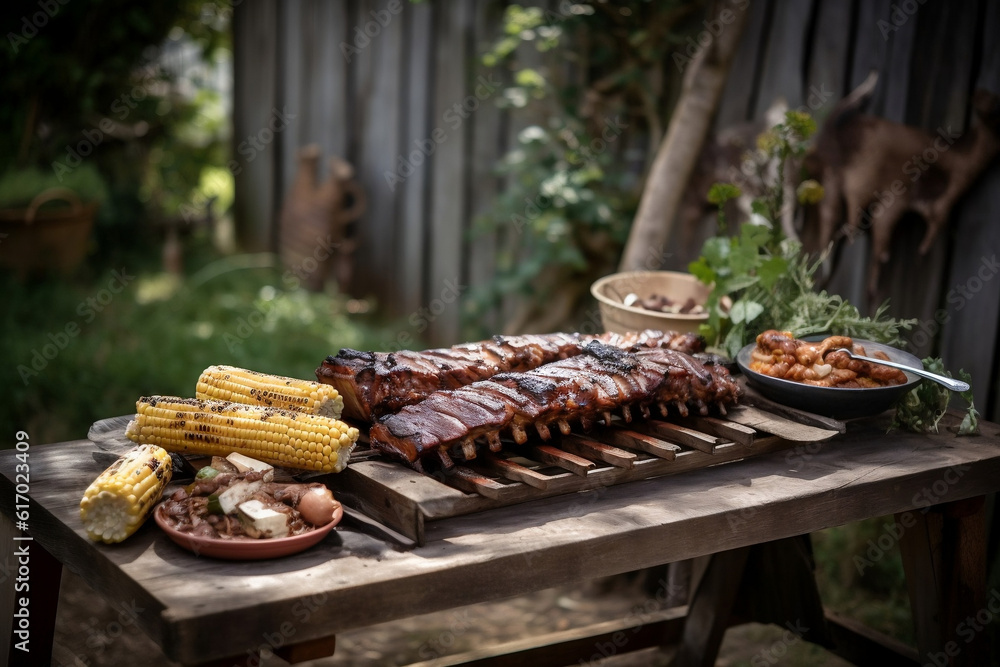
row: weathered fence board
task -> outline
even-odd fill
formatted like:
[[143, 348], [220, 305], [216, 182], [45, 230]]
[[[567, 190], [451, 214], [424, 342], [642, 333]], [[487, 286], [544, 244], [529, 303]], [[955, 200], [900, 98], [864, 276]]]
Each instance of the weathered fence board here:
[[241, 231], [240, 240], [245, 248], [253, 250], [272, 248], [277, 227], [275, 213], [280, 194], [276, 192], [275, 173], [277, 166], [273, 152], [264, 151], [259, 155], [250, 143], [244, 144], [248, 137], [256, 135], [265, 128], [275, 102], [277, 78], [277, 2], [273, 0], [261, 0], [253, 5], [253, 11], [235, 11], [233, 24], [234, 52], [234, 92], [233, 155], [230, 167], [234, 174], [236, 192], [235, 213]]
[[804, 102], [802, 69], [807, 59], [808, 46], [806, 42], [810, 17], [813, 7], [812, 0], [774, 0], [773, 20], [763, 62], [754, 115], [759, 118], [764, 115], [776, 98], [783, 98], [790, 108], [796, 108]]
[[744, 30], [738, 48], [738, 55], [733, 61], [716, 116], [716, 127], [723, 128], [746, 121], [752, 117], [752, 105], [755, 98], [755, 83], [758, 78], [758, 50], [761, 45], [766, 44], [770, 26], [768, 21], [770, 0], [760, 0], [749, 5], [745, 11], [749, 12]]
[[[1000, 307], [1000, 283], [994, 258], [1000, 254], [1000, 175], [1000, 163], [995, 163], [983, 175], [964, 201], [958, 206], [954, 231], [953, 261], [944, 286], [945, 294], [942, 309], [942, 336], [941, 353], [953, 369], [964, 368], [973, 374], [973, 389], [977, 406], [985, 414], [1000, 415], [1000, 393], [997, 382], [1000, 377]], [[982, 24], [979, 30], [979, 44], [983, 52], [975, 87], [1000, 92], [1000, 46], [996, 39], [996, 26], [1000, 25], [1000, 4], [987, 1]]]
[[455, 286], [463, 281], [463, 252], [467, 210], [466, 201], [468, 127], [464, 117], [471, 113], [471, 104], [463, 105], [470, 96], [466, 74], [470, 59], [467, 38], [472, 19], [472, 5], [470, 0], [463, 0], [450, 6], [450, 11], [439, 11], [435, 17], [435, 74], [433, 111], [431, 115], [432, 133], [428, 140], [436, 144], [431, 165], [431, 199], [429, 265], [430, 282], [427, 307], [430, 314], [429, 338], [439, 340], [457, 335], [461, 310]]
[[807, 97], [807, 102], [814, 98], [816, 106], [812, 111], [819, 121], [825, 118], [840, 98], [847, 93], [848, 66], [850, 43], [843, 35], [850, 34], [852, 22], [852, 3], [835, 0], [818, 0], [814, 22], [806, 90], [807, 95], [816, 95], [816, 98]]
[[[429, 170], [426, 164], [408, 174], [404, 182], [398, 185], [398, 196], [402, 203], [399, 214], [395, 244], [395, 288], [399, 311], [406, 313], [416, 312], [422, 302], [424, 283], [424, 267], [427, 250], [425, 246], [425, 222], [427, 218]], [[404, 14], [407, 41], [404, 51], [406, 61], [406, 75], [403, 84], [406, 91], [403, 140], [399, 153], [404, 162], [409, 160], [409, 153], [417, 148], [418, 142], [429, 137], [432, 129], [428, 93], [433, 84], [433, 15], [430, 5], [408, 6]], [[400, 173], [404, 166], [398, 161], [393, 167], [395, 173]], [[408, 342], [405, 337], [400, 344]]]

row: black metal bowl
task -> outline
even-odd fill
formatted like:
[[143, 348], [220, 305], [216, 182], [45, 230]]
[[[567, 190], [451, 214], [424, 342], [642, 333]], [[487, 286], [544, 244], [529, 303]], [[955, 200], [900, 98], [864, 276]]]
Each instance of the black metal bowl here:
[[[737, 364], [751, 386], [767, 398], [790, 407], [837, 419], [847, 419], [877, 415], [888, 409], [902, 396], [912, 389], [920, 380], [918, 376], [904, 371], [908, 381], [904, 384], [885, 387], [867, 388], [850, 388], [820, 387], [761, 374], [750, 369], [751, 352], [757, 343], [751, 343], [740, 350], [736, 358]], [[855, 343], [862, 345], [870, 357], [874, 351], [883, 351], [890, 360], [922, 369], [922, 362], [914, 355], [880, 343], [854, 338]], [[823, 340], [823, 336], [808, 336], [804, 340]]]

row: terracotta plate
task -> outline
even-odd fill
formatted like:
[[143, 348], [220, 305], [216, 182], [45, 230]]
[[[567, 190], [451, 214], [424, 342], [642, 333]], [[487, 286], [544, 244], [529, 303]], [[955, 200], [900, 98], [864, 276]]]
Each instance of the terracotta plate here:
[[[873, 416], [881, 413], [892, 407], [896, 400], [908, 392], [920, 381], [919, 377], [910, 373], [905, 373], [907, 380], [904, 384], [886, 387], [866, 388], [850, 388], [820, 387], [769, 376], [750, 370], [751, 353], [756, 343], [751, 343], [743, 348], [737, 355], [736, 361], [748, 382], [767, 398], [797, 409], [838, 419], [846, 419]], [[853, 339], [865, 348], [869, 355], [876, 351], [884, 351], [890, 360], [921, 368], [923, 363], [916, 357], [908, 353], [886, 345], [861, 339]], [[822, 340], [824, 336], [806, 336], [803, 340], [811, 341]]]
[[154, 519], [163, 531], [178, 545], [198, 555], [230, 560], [255, 560], [282, 557], [300, 552], [318, 543], [339, 523], [343, 516], [343, 506], [335, 511], [333, 519], [330, 523], [306, 533], [284, 538], [260, 539], [223, 539], [198, 536], [177, 530], [171, 526], [163, 511], [164, 507], [161, 503], [155, 510]]

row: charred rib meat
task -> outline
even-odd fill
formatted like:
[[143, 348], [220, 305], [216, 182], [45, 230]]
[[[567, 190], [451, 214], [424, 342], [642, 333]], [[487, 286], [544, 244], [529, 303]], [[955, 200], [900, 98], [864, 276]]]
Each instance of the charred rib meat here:
[[612, 411], [621, 410], [625, 421], [631, 421], [631, 410], [637, 408], [646, 416], [654, 405], [666, 416], [669, 404], [685, 415], [690, 407], [705, 415], [712, 404], [725, 411], [725, 406], [735, 402], [740, 389], [724, 368], [705, 364], [682, 352], [659, 348], [630, 352], [592, 340], [581, 355], [556, 362], [522, 373], [503, 373], [458, 389], [436, 391], [419, 403], [405, 407], [397, 413], [383, 417], [371, 429], [371, 447], [402, 459], [420, 470], [420, 458], [437, 453], [446, 467], [452, 464], [447, 452], [452, 445], [460, 445], [466, 458], [475, 457], [475, 439], [484, 438], [494, 452], [500, 448], [500, 433], [508, 431], [518, 444], [527, 441], [527, 427], [533, 427], [544, 440], [550, 437], [549, 426], [555, 424], [564, 435], [570, 432], [570, 421], [579, 420], [586, 429], [600, 418], [609, 424]]
[[394, 353], [364, 352], [344, 348], [335, 356], [328, 357], [315, 373], [320, 382], [333, 385], [344, 399], [344, 417], [368, 421], [418, 402], [438, 390], [455, 389], [506, 372], [524, 372], [551, 362], [579, 355], [592, 339], [622, 349], [666, 348], [689, 353], [700, 352], [705, 343], [695, 334], [646, 330], [638, 333], [589, 335], [559, 333], [546, 335], [496, 336], [490, 340], [425, 351], [402, 351]]

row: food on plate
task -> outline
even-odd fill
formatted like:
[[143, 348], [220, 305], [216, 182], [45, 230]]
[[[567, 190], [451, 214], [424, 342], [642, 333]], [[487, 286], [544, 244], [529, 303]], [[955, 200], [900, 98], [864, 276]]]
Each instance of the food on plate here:
[[769, 330], [758, 335], [755, 346], [751, 352], [750, 370], [769, 376], [824, 387], [855, 388], [871, 388], [905, 384], [908, 378], [901, 370], [862, 360], [853, 359], [839, 348], [846, 348], [857, 354], [890, 360], [882, 350], [867, 354], [863, 346], [856, 344], [852, 338], [844, 336], [831, 336], [821, 341], [809, 342], [797, 339], [789, 332]]
[[159, 518], [178, 531], [204, 537], [224, 539], [268, 539], [299, 535], [330, 523], [340, 506], [328, 488], [321, 484], [284, 484], [265, 481], [264, 473], [252, 469], [244, 472], [218, 472], [198, 479], [187, 488], [176, 490], [161, 506]]
[[527, 440], [527, 427], [533, 426], [543, 440], [550, 438], [549, 425], [554, 423], [564, 435], [570, 433], [570, 420], [579, 420], [586, 429], [599, 417], [609, 424], [612, 410], [621, 410], [626, 421], [631, 421], [631, 409], [637, 406], [645, 417], [653, 404], [666, 416], [669, 403], [685, 416], [690, 408], [706, 415], [711, 404], [723, 411], [737, 400], [740, 389], [724, 367], [703, 364], [692, 356], [673, 350], [658, 348], [630, 352], [592, 340], [581, 355], [555, 362], [524, 373], [502, 373], [462, 388], [436, 391], [422, 401], [382, 418], [370, 429], [372, 447], [401, 459], [421, 470], [421, 459], [436, 453], [446, 467], [452, 465], [447, 449], [459, 444], [466, 459], [475, 457], [475, 438], [485, 438], [494, 452], [501, 448], [500, 433], [508, 429], [518, 444]]
[[344, 399], [344, 413], [348, 418], [370, 421], [422, 400], [435, 391], [456, 388], [486, 379], [498, 373], [527, 371], [551, 362], [579, 355], [590, 341], [596, 340], [602, 343], [624, 349], [636, 349], [662, 347], [689, 353], [699, 352], [704, 349], [704, 341], [695, 334], [647, 330], [628, 334], [609, 333], [593, 335], [559, 333], [546, 335], [496, 336], [490, 340], [425, 351], [402, 351], [394, 353], [365, 352], [344, 348], [335, 356], [329, 356], [315, 372], [319, 381], [334, 386]]
[[110, 466], [88, 486], [80, 503], [80, 517], [91, 540], [113, 543], [121, 542], [135, 532], [150, 514], [153, 507], [159, 500], [172, 475], [172, 463], [169, 453], [162, 448], [148, 444], [141, 444], [131, 449]]
[[658, 312], [674, 314], [701, 314], [706, 312], [704, 306], [696, 302], [693, 297], [689, 297], [683, 302], [676, 301], [667, 296], [655, 293], [643, 299], [634, 293], [630, 293], [623, 299], [623, 305]]
[[223, 456], [236, 452], [271, 464], [291, 468], [328, 472], [340, 472], [344, 468], [359, 436], [359, 430], [339, 420], [323, 416], [223, 401], [191, 399], [166, 396], [141, 397], [136, 405], [138, 414], [126, 427], [126, 436], [137, 443], [158, 445], [171, 452]]
[[335, 388], [321, 383], [267, 374], [226, 365], [214, 365], [204, 370], [199, 378], [196, 389], [196, 398], [229, 401], [305, 412], [340, 419], [344, 401]]

